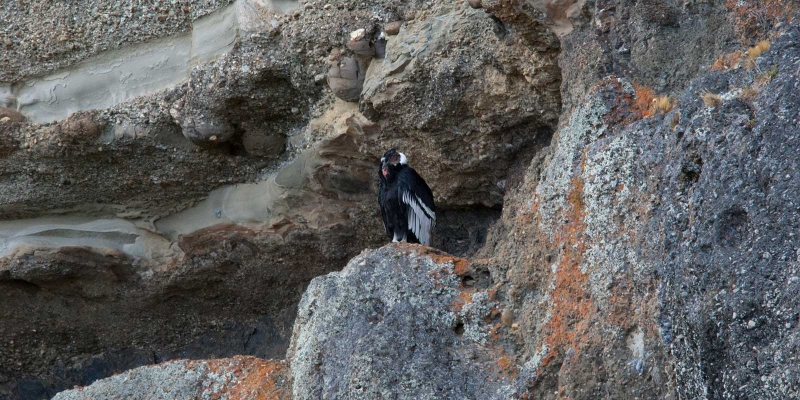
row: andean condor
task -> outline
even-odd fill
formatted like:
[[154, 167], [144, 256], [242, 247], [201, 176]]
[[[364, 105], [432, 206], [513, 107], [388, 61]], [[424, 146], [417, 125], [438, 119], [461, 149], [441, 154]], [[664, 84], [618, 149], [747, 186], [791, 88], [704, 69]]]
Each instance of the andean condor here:
[[379, 174], [379, 182], [378, 199], [387, 236], [393, 239], [393, 242], [405, 241], [409, 243], [421, 243], [425, 245], [430, 245], [431, 233], [435, 225], [436, 220], [434, 199], [431, 190], [421, 176], [412, 168], [408, 166], [406, 156], [395, 149], [389, 149], [381, 159], [381, 166]]

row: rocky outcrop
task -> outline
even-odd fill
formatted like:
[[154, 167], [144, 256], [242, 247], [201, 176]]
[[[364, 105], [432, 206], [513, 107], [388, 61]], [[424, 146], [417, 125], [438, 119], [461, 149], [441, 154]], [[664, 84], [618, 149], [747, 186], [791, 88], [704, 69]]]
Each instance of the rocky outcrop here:
[[738, 56], [742, 67], [707, 73], [689, 83], [678, 99], [655, 98], [651, 89], [612, 75], [593, 87], [565, 118], [551, 147], [529, 166], [525, 182], [506, 196], [503, 219], [483, 256], [492, 256], [491, 270], [500, 287], [497, 301], [511, 309], [519, 329], [510, 335], [517, 344], [517, 363], [538, 371], [528, 387], [533, 398], [789, 398], [797, 396], [796, 369], [791, 361], [798, 351], [791, 342], [796, 335], [795, 286], [797, 240], [791, 239], [799, 219], [785, 194], [794, 191], [794, 158], [776, 148], [793, 149], [796, 133], [785, 121], [797, 118], [793, 99], [796, 76], [789, 72], [796, 59], [796, 28], [788, 28], [774, 40], [769, 51], [749, 58]]
[[238, 356], [230, 359], [202, 361], [178, 361], [161, 364], [157, 366], [137, 368], [107, 379], [101, 380], [89, 387], [62, 392], [55, 396], [54, 400], [125, 399], [162, 399], [167, 400], [190, 399], [292, 399], [286, 367], [283, 363]]
[[[362, 250], [385, 242], [374, 197], [375, 163], [384, 150], [397, 145], [436, 190], [439, 217], [433, 245], [458, 254], [474, 254], [486, 238], [487, 227], [498, 219], [507, 176], [548, 140], [558, 115], [557, 41], [538, 24], [542, 42], [526, 43], [484, 12], [459, 4], [380, 2], [355, 6], [344, 0], [328, 4], [240, 0], [232, 3], [192, 4], [178, 26], [155, 29], [146, 18], [133, 23], [130, 16], [147, 16], [155, 1], [98, 18], [131, 33], [135, 25], [144, 30], [124, 44], [104, 36], [93, 51], [80, 47], [39, 64], [40, 55], [13, 38], [14, 51], [26, 54], [0, 87], [3, 103], [18, 111], [0, 123], [0, 164], [4, 178], [0, 186], [0, 316], [13, 323], [0, 325], [0, 397], [39, 398], [135, 367], [180, 358], [215, 358], [244, 354], [267, 358], [283, 356], [302, 290], [312, 278], [338, 269]], [[356, 85], [349, 102], [339, 99], [329, 62], [333, 54], [363, 62], [363, 79], [380, 92], [388, 77], [370, 70], [397, 56], [404, 46], [421, 48], [403, 79], [408, 90], [383, 95], [383, 106], [364, 107], [378, 93]], [[412, 137], [396, 141], [404, 123], [434, 118], [426, 107], [409, 107], [401, 116], [387, 106], [401, 105], [420, 94], [431, 107], [441, 99], [452, 99], [430, 125], [416, 127]], [[450, 66], [437, 52], [467, 43], [458, 85], [445, 79]], [[38, 36], [40, 49], [60, 48], [60, 42]], [[93, 22], [80, 25], [84, 33], [106, 28]], [[23, 19], [15, 27], [41, 29], [33, 20]], [[507, 108], [504, 95], [525, 106]], [[163, 10], [168, 24], [177, 9]], [[382, 34], [391, 22], [395, 35]], [[11, 13], [30, 5], [12, 4]], [[74, 22], [58, 20], [69, 31]], [[536, 132], [518, 136], [528, 126]]]
[[367, 137], [370, 151], [375, 153], [388, 142], [414, 156], [414, 161], [426, 171], [425, 179], [436, 184], [438, 198], [448, 203], [494, 207], [501, 205], [506, 182], [506, 171], [517, 163], [525, 164], [529, 158], [518, 160], [517, 156], [533, 153], [548, 140], [560, 113], [560, 70], [555, 66], [559, 48], [555, 36], [540, 23], [535, 23], [537, 41], [530, 44], [514, 24], [510, 26], [482, 10], [474, 10], [462, 3], [460, 7], [444, 7], [432, 18], [410, 21], [388, 40], [385, 57], [370, 64], [359, 106], [365, 116], [380, 123], [382, 128], [377, 137]]
[[[385, 249], [356, 258], [344, 271], [314, 280], [302, 300], [290, 352], [295, 397], [372, 398], [390, 395], [401, 397], [460, 398], [793, 398], [798, 396], [797, 345], [797, 230], [800, 219], [790, 194], [797, 191], [795, 152], [796, 130], [790, 122], [800, 117], [795, 96], [798, 28], [791, 27], [777, 36], [766, 53], [742, 61], [743, 67], [705, 74], [691, 83], [675, 103], [661, 108], [648, 90], [620, 77], [608, 77], [592, 88], [559, 129], [556, 142], [532, 163], [523, 182], [508, 195], [502, 221], [479, 263], [487, 290], [464, 293], [476, 272], [462, 273], [437, 285], [440, 268], [415, 255], [402, 257]], [[484, 299], [489, 299], [476, 318], [440, 311], [454, 298]], [[469, 331], [491, 334], [467, 347], [477, 354], [465, 357], [463, 345]], [[509, 366], [501, 380], [486, 377], [497, 371], [490, 359]], [[480, 321], [476, 327], [452, 328], [452, 321]], [[465, 271], [467, 263], [453, 259], [453, 271]], [[466, 374], [473, 378], [462, 385], [460, 378]]]
[[[123, 7], [102, 0], [74, 13], [72, 21], [57, 17], [70, 7], [16, 2], [0, 11], [19, 21], [0, 35], [8, 61], [0, 92], [0, 296], [0, 397], [36, 399], [146, 364], [154, 364], [62, 396], [134, 397], [176, 388], [178, 397], [254, 397], [258, 392], [227, 391], [234, 386], [275, 396], [347, 398], [797, 398], [798, 259], [797, 170], [797, 8], [791, 1], [685, 2], [471, 0], [464, 3], [240, 0], [159, 6], [154, 0]], [[366, 252], [385, 243], [374, 197], [375, 161], [389, 147], [399, 147], [434, 190], [438, 208], [434, 247], [475, 258], [469, 261], [417, 246], [394, 245]], [[69, 33], [66, 41], [41, 34], [52, 29]], [[241, 353], [261, 359], [216, 360]], [[260, 360], [283, 357], [289, 347], [286, 365]], [[110, 35], [86, 35], [116, 27]], [[118, 7], [114, 15], [94, 11]]]
[[15, 322], [0, 327], [0, 334], [10, 346], [2, 354], [4, 376], [12, 376], [13, 393], [24, 398], [39, 398], [67, 385], [86, 384], [105, 375], [147, 363], [186, 357], [230, 356], [242, 353], [265, 357], [280, 357], [285, 350], [296, 304], [304, 285], [312, 278], [336, 268], [365, 246], [380, 244], [380, 226], [372, 223], [373, 212], [366, 208], [367, 199], [372, 200], [372, 164], [363, 159], [349, 135], [322, 142], [266, 181], [221, 189], [191, 207], [156, 220], [149, 225], [139, 215], [110, 217], [49, 216], [3, 222], [4, 248], [0, 277], [3, 319]]
[[[681, 120], [665, 138], [667, 142], [658, 215], [664, 234], [659, 250], [663, 257], [659, 265], [663, 278], [660, 296], [662, 337], [672, 347], [680, 395], [687, 397], [706, 395], [712, 398], [791, 398], [800, 396], [799, 336], [800, 300], [796, 294], [800, 288], [800, 240], [796, 237], [800, 224], [800, 212], [792, 195], [800, 190], [799, 164], [796, 155], [800, 140], [795, 122], [800, 118], [800, 100], [796, 88], [800, 82], [795, 70], [800, 56], [797, 45], [800, 29], [792, 27], [782, 32], [772, 43], [771, 49], [753, 60], [752, 67], [712, 73], [689, 86], [680, 101]], [[703, 92], [720, 94], [720, 102], [710, 107], [696, 97]]]
[[487, 271], [475, 267], [468, 261], [430, 250], [418, 245], [390, 245], [377, 250], [366, 252], [355, 258], [341, 271], [314, 279], [307, 289], [300, 304], [292, 341], [287, 357], [291, 366], [294, 398], [364, 399], [385, 398], [409, 399], [428, 398], [458, 398], [481, 399], [507, 398], [517, 392], [514, 384], [517, 373], [497, 338], [500, 330], [509, 329], [501, 325], [491, 280]]

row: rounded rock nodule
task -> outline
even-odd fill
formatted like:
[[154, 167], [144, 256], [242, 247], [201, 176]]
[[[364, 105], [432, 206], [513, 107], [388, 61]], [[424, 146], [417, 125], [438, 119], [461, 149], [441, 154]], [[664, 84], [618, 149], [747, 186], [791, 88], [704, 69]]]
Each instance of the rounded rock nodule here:
[[2, 122], [23, 122], [27, 119], [22, 114], [10, 108], [6, 107], [0, 107], [0, 120], [6, 120]]
[[234, 128], [227, 122], [217, 118], [202, 117], [191, 120], [181, 125], [183, 135], [192, 142], [199, 145], [211, 145], [226, 142], [234, 135]]
[[384, 33], [387, 35], [392, 36], [397, 35], [402, 27], [403, 23], [403, 21], [395, 21], [389, 23], [385, 25], [384, 29]]

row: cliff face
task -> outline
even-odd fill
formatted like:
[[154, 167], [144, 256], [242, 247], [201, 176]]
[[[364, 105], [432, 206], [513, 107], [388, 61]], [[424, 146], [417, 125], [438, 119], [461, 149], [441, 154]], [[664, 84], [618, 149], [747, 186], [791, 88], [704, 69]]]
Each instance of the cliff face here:
[[[488, 226], [499, 218], [507, 170], [520, 167], [549, 140], [559, 115], [558, 40], [539, 23], [535, 42], [505, 42], [501, 23], [482, 11], [457, 4], [376, 2], [372, 4], [239, 1], [133, 4], [118, 9], [101, 1], [91, 4], [111, 13], [73, 9], [75, 19], [41, 23], [30, 15], [53, 13], [42, 4], [14, 3], [2, 11], [23, 19], [3, 35], [14, 49], [3, 57], [21, 54], [3, 76], [3, 108], [0, 200], [1, 314], [7, 323], [0, 325], [0, 394], [13, 398], [39, 398], [138, 366], [181, 358], [204, 359], [242, 354], [277, 359], [285, 354], [300, 296], [311, 278], [340, 269], [361, 250], [386, 243], [375, 201], [376, 161], [387, 148], [399, 146], [438, 192], [439, 220], [435, 246], [457, 254], [474, 254], [485, 240]], [[75, 45], [65, 47], [58, 37], [44, 35], [54, 25], [72, 31], [126, 33], [124, 42], [104, 35], [89, 49], [86, 36], [71, 35]], [[149, 19], [152, 13], [170, 16], [160, 22]], [[101, 20], [76, 24], [90, 15]], [[27, 47], [33, 39], [41, 53]]]
[[[241, 0], [234, 2], [145, 2], [120, 6], [99, 0], [84, 10], [62, 10], [71, 20], [37, 2], [13, 2], [1, 11], [20, 20], [0, 38], [9, 67], [0, 74], [0, 168], [0, 317], [0, 398], [48, 398], [60, 391], [144, 365], [185, 358], [208, 361], [176, 361], [133, 370], [63, 394], [63, 398], [275, 398], [721, 398], [790, 398], [800, 396], [798, 358], [800, 223], [796, 197], [800, 190], [796, 149], [800, 146], [796, 6], [793, 2], [561, 1], [490, 0], [462, 2], [312, 2]], [[398, 245], [362, 252], [385, 244], [374, 192], [376, 159], [389, 147], [400, 148], [433, 189], [440, 212], [433, 246], [471, 261], [417, 246]], [[287, 359], [282, 363], [250, 358], [219, 359], [239, 355]], [[55, 15], [49, 24], [33, 17]]]

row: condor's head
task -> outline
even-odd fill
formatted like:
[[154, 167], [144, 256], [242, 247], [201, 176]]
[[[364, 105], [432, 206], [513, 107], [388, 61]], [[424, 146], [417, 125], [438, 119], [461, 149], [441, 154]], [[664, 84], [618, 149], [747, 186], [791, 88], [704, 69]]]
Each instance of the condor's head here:
[[398, 169], [407, 164], [407, 159], [404, 154], [396, 151], [396, 149], [390, 149], [384, 153], [381, 159], [381, 175], [384, 179], [391, 180], [393, 179]]

